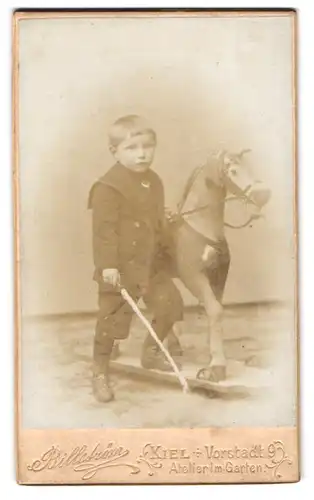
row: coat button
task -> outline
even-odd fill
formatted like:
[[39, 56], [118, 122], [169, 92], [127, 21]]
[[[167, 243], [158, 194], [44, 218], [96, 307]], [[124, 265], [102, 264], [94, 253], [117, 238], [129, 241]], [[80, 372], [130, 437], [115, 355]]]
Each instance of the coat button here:
[[137, 220], [134, 224], [135, 227], [139, 228], [140, 226], [140, 224]]
[[136, 244], [136, 241], [133, 241], [132, 244], [134, 246], [136, 246], [137, 242]]

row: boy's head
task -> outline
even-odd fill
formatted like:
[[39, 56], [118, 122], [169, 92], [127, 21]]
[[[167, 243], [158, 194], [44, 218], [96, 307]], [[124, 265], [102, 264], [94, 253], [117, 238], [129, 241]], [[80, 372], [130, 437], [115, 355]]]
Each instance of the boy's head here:
[[144, 172], [149, 169], [154, 157], [156, 142], [156, 134], [152, 128], [150, 128], [146, 121], [142, 118], [136, 115], [129, 115], [120, 118], [114, 122], [109, 131], [109, 144], [110, 150], [117, 161], [126, 167], [136, 172]]

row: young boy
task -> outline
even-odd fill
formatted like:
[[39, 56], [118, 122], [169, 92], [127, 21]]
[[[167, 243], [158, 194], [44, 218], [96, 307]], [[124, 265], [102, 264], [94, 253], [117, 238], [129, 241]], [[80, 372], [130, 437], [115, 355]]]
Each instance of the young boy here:
[[[109, 384], [109, 362], [115, 340], [128, 338], [133, 311], [119, 294], [119, 285], [124, 286], [135, 300], [142, 298], [147, 306], [153, 313], [153, 326], [160, 340], [164, 340], [174, 323], [182, 319], [183, 306], [181, 296], [169, 276], [156, 268], [156, 256], [164, 225], [164, 192], [162, 182], [156, 173], [150, 169], [154, 156], [156, 144], [156, 134], [138, 115], [130, 115], [118, 119], [112, 126], [109, 133], [109, 147], [116, 161], [115, 165], [92, 186], [89, 196], [89, 206], [92, 210], [93, 230], [93, 252], [95, 269], [94, 276], [99, 288], [99, 310], [94, 341], [93, 378], [93, 392], [98, 401], [107, 402], [113, 399], [114, 395]], [[141, 358], [142, 367], [170, 371], [171, 367], [149, 333], [144, 342]]]

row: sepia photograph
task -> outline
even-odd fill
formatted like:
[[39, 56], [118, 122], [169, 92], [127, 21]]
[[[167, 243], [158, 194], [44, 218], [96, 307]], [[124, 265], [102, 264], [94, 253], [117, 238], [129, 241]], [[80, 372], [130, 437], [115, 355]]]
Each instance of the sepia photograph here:
[[[117, 482], [172, 482], [298, 481], [298, 344], [296, 166], [296, 14], [293, 10], [263, 11], [164, 11], [141, 10], [114, 12], [15, 12], [13, 20], [14, 69], [14, 176], [16, 281], [17, 423], [21, 482], [66, 482], [71, 467], [70, 482], [80, 481]], [[136, 465], [118, 461], [131, 453], [137, 440], [142, 441]], [[147, 463], [148, 476], [140, 479], [140, 461]], [[116, 441], [124, 441], [128, 444], [124, 452]], [[153, 445], [156, 438], [167, 443]], [[69, 438], [75, 432], [83, 438]]]

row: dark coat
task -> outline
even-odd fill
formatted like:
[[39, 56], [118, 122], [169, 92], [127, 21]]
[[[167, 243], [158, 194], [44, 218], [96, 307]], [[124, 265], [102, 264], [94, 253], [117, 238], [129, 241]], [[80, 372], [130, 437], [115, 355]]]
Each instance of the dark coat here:
[[89, 206], [92, 210], [93, 218], [93, 252], [95, 268], [94, 279], [100, 284], [100, 291], [108, 291], [108, 285], [104, 284], [101, 277], [103, 268], [117, 268], [121, 274], [123, 286], [132, 288], [137, 285], [142, 288], [147, 287], [152, 271], [152, 266], [162, 234], [164, 221], [164, 192], [162, 183], [158, 175], [154, 171], [150, 170], [143, 174], [136, 173], [117, 163], [91, 187], [89, 198]]

